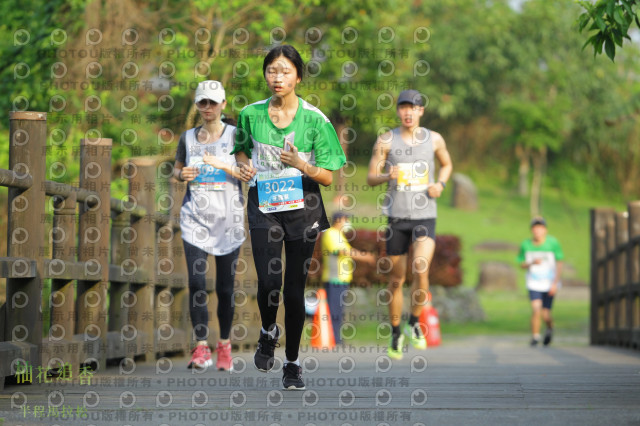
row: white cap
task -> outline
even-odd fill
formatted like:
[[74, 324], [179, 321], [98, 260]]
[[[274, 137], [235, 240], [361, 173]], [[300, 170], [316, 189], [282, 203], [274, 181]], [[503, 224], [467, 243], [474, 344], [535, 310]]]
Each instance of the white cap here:
[[213, 101], [217, 103], [220, 103], [225, 100], [225, 91], [221, 82], [211, 80], [207, 80], [199, 83], [195, 93], [195, 103], [197, 103], [204, 99], [208, 99]]

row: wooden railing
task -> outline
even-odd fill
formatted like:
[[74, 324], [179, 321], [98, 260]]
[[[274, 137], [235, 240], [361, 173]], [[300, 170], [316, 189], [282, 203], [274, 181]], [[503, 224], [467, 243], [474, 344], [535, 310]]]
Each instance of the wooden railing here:
[[[111, 199], [110, 187], [112, 176], [111, 139], [82, 139], [80, 149], [80, 169], [79, 188], [45, 179], [47, 146], [46, 112], [12, 112], [10, 118], [10, 157], [8, 170], [0, 169], [0, 185], [8, 187], [8, 256], [0, 259], [0, 278], [6, 278], [6, 302], [0, 309], [0, 390], [6, 376], [14, 375], [19, 364], [58, 369], [66, 362], [77, 373], [79, 366], [89, 364], [98, 369], [105, 367], [107, 360], [126, 360], [130, 362], [149, 362], [166, 353], [183, 353], [189, 349], [191, 342], [186, 266], [178, 221], [185, 186], [171, 178], [174, 164], [147, 158], [132, 158], [122, 168], [121, 174], [130, 182], [128, 200]], [[51, 298], [45, 302], [50, 308], [48, 330], [43, 330], [43, 285], [46, 279], [51, 279]], [[255, 310], [255, 291], [244, 291], [245, 308], [236, 306], [236, 315], [246, 320], [245, 310]], [[156, 198], [156, 188], [161, 183], [168, 185], [168, 192]], [[48, 196], [53, 210], [52, 220], [44, 213]], [[213, 296], [215, 281], [207, 278], [207, 292]], [[216, 298], [209, 297], [208, 310], [215, 313]], [[210, 315], [210, 330], [218, 330], [214, 315]], [[246, 244], [240, 259], [247, 257]], [[161, 206], [166, 212], [157, 212], [156, 205]], [[247, 335], [245, 326], [238, 334]]]
[[629, 203], [627, 212], [616, 212], [612, 209], [595, 209], [591, 211], [591, 316], [590, 339], [592, 344], [606, 344], [640, 349], [640, 200]]

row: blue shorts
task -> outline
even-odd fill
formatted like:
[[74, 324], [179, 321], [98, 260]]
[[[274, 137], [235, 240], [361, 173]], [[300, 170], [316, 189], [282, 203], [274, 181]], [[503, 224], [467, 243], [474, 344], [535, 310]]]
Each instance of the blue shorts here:
[[542, 300], [542, 307], [546, 309], [551, 309], [554, 296], [550, 296], [548, 292], [542, 292], [529, 290], [529, 294], [530, 298], [531, 301], [536, 300]]

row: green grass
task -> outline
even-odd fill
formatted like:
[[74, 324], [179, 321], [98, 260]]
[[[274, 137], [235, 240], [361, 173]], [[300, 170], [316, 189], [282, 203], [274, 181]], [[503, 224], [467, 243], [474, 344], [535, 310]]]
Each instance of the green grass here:
[[[479, 296], [487, 317], [486, 321], [475, 323], [450, 323], [441, 325], [443, 336], [489, 335], [506, 334], [528, 334], [531, 311], [529, 299], [523, 292], [512, 293], [500, 292], [482, 292]], [[563, 335], [578, 336], [585, 336], [588, 331], [589, 319], [589, 304], [587, 300], [563, 300], [561, 292], [554, 302], [552, 313], [554, 321], [554, 328], [560, 331]]]
[[[484, 172], [474, 180], [478, 190], [478, 210], [470, 212], [451, 208], [451, 184], [446, 189], [438, 203], [437, 234], [454, 234], [460, 238], [464, 286], [473, 287], [477, 285], [480, 262], [494, 260], [510, 263], [516, 266], [516, 251], [478, 251], [473, 247], [484, 241], [504, 241], [518, 246], [526, 238], [530, 237], [529, 223], [530, 219], [529, 198], [517, 195], [515, 189], [503, 182], [498, 173]], [[565, 252], [566, 278], [574, 278], [588, 283], [590, 247], [589, 224], [589, 209], [599, 206], [611, 206], [619, 210], [625, 210], [625, 205], [594, 198], [582, 199], [553, 188], [544, 187], [542, 194], [542, 213], [548, 221], [549, 234], [558, 238]], [[487, 317], [486, 321], [478, 323], [452, 324], [442, 324], [443, 338], [468, 335], [529, 334], [530, 305], [524, 286], [524, 272], [519, 270], [518, 292], [480, 292], [479, 296]], [[377, 197], [386, 190], [386, 184], [371, 188], [366, 185], [367, 165], [358, 165], [353, 176], [347, 179], [349, 186], [345, 192], [349, 195], [346, 207], [354, 216], [354, 225], [358, 228], [376, 229], [386, 222], [376, 205]], [[557, 329], [574, 336], [586, 336], [588, 328], [589, 300], [563, 300], [560, 293], [553, 310]], [[379, 320], [374, 318], [370, 321], [358, 322], [355, 342], [376, 341]], [[324, 198], [328, 213], [338, 208], [332, 201], [336, 194], [336, 178], [333, 185], [324, 189]]]
[[[449, 339], [468, 336], [491, 335], [509, 335], [528, 336], [530, 332], [530, 318], [531, 312], [529, 299], [524, 289], [516, 292], [480, 292], [479, 297], [486, 315], [485, 321], [479, 322], [457, 323], [449, 322], [440, 324], [442, 336], [445, 341]], [[554, 302], [552, 313], [557, 334], [567, 340], [585, 340], [588, 335], [589, 319], [589, 301], [585, 299], [564, 299], [561, 291], [559, 295]], [[365, 302], [362, 306], [353, 307], [354, 316], [346, 315], [346, 321], [352, 322], [356, 330], [355, 336], [349, 343], [357, 344], [376, 342], [380, 344], [386, 344], [386, 338], [388, 318], [387, 307], [371, 308], [374, 303]], [[383, 328], [379, 329], [379, 324], [383, 324]]]
[[[508, 252], [480, 252], [473, 248], [483, 241], [498, 240], [518, 245], [526, 238], [530, 237], [529, 223], [531, 218], [529, 210], [529, 198], [518, 196], [514, 189], [504, 184], [499, 178], [484, 178], [474, 181], [478, 189], [478, 201], [479, 207], [477, 211], [464, 211], [451, 207], [451, 185], [449, 185], [438, 202], [437, 234], [454, 234], [461, 239], [464, 280], [463, 284], [474, 287], [477, 282], [480, 261], [488, 260], [499, 260], [515, 264], [516, 253]], [[549, 234], [558, 238], [565, 252], [565, 262], [568, 266], [568, 275], [575, 271], [575, 277], [586, 282], [589, 276], [589, 209], [599, 206], [612, 206], [621, 211], [626, 207], [620, 204], [616, 205], [604, 200], [585, 199], [577, 198], [553, 188], [543, 188], [542, 213], [548, 221]], [[366, 185], [366, 165], [361, 165], [356, 168], [354, 176], [348, 178], [347, 198], [349, 210], [354, 214], [354, 225], [358, 228], [374, 229], [387, 222], [376, 205], [377, 197], [385, 192], [386, 184], [371, 188]], [[325, 203], [329, 213], [339, 207], [330, 201], [336, 196], [336, 183], [334, 178], [334, 185], [323, 189]], [[521, 280], [525, 276], [521, 272]]]

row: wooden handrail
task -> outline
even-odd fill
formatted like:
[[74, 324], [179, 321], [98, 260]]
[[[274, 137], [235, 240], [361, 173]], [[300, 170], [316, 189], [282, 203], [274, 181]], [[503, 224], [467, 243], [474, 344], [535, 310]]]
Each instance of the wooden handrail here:
[[[0, 278], [7, 278], [7, 295], [0, 324], [0, 343], [15, 343], [0, 346], [1, 383], [13, 370], [17, 356], [34, 367], [44, 365], [56, 359], [71, 363], [76, 373], [81, 363], [97, 363], [98, 367], [106, 366], [106, 359], [143, 356], [152, 361], [159, 353], [187, 351], [192, 340], [187, 304], [187, 278], [178, 216], [185, 187], [170, 179], [165, 172], [159, 173], [157, 159], [144, 157], [127, 160], [137, 171], [129, 176], [129, 199], [111, 198], [111, 139], [85, 139], [81, 141], [79, 187], [46, 179], [46, 113], [11, 113], [9, 168], [0, 170], [0, 186], [10, 187], [8, 204], [8, 256], [0, 258]], [[170, 212], [156, 211], [155, 188], [159, 179], [169, 190], [170, 203], [162, 202]], [[51, 280], [51, 298], [43, 303], [49, 303], [50, 328], [43, 330], [42, 297], [45, 280]], [[158, 326], [172, 327], [174, 338], [157, 340]], [[46, 196], [53, 197], [53, 224], [45, 216]], [[169, 306], [165, 300], [175, 300]], [[52, 337], [43, 339], [43, 333]]]
[[[89, 207], [94, 207], [97, 203], [100, 195], [95, 191], [80, 188], [64, 183], [47, 180], [44, 182], [45, 192], [47, 196], [58, 196], [66, 199], [73, 192], [75, 192], [77, 201], [85, 203]], [[0, 169], [0, 186], [9, 187], [20, 189], [29, 189], [32, 185], [32, 178], [30, 174], [22, 175], [12, 170]], [[147, 216], [147, 210], [143, 207], [130, 202], [111, 197], [110, 200], [110, 209], [116, 213], [128, 212], [134, 217], [139, 218], [143, 218]], [[157, 213], [151, 216], [152, 221], [160, 225], [166, 225], [170, 223], [171, 219], [170, 215]]]
[[21, 189], [27, 189], [31, 187], [33, 183], [33, 179], [31, 175], [27, 173], [23, 174], [20, 174], [12, 170], [0, 169], [0, 186], [11, 187]]
[[591, 214], [591, 314], [590, 339], [592, 344], [609, 344], [640, 349], [640, 201], [635, 201], [628, 204], [628, 211], [617, 213], [611, 209], [592, 209]]

